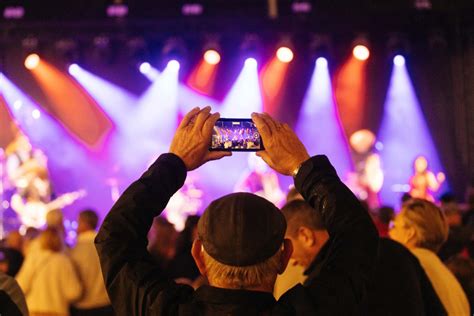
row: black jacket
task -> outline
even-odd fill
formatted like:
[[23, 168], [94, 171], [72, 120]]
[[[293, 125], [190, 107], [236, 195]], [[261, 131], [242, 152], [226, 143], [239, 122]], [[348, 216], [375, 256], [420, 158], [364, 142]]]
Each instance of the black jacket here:
[[[367, 288], [367, 301], [365, 315], [370, 316], [382, 315], [387, 316], [391, 315], [418, 316], [428, 315], [433, 316], [440, 316], [447, 315], [445, 310], [424, 270], [421, 266], [417, 258], [407, 249], [402, 245], [392, 240], [385, 238], [381, 238], [379, 242], [378, 254], [375, 266]], [[321, 269], [321, 265], [324, 261], [331, 246], [331, 239], [323, 247], [317, 256], [305, 272], [308, 276], [303, 285], [309, 286], [316, 281]]]
[[176, 284], [164, 276], [147, 252], [147, 233], [154, 217], [160, 214], [173, 194], [183, 185], [186, 175], [185, 165], [180, 158], [172, 154], [162, 154], [142, 177], [131, 185], [115, 204], [105, 219], [96, 238], [96, 244], [107, 289], [117, 315], [273, 315], [343, 315], [361, 314], [369, 278], [377, 252], [378, 238], [376, 230], [369, 216], [354, 196], [339, 179], [334, 169], [325, 156], [315, 156], [303, 164], [295, 180], [296, 187], [311, 205], [319, 204], [325, 222], [333, 242], [326, 261], [315, 283], [306, 288], [300, 285], [288, 291], [277, 303], [270, 293], [241, 290], [233, 290], [204, 286], [195, 291], [189, 286]]

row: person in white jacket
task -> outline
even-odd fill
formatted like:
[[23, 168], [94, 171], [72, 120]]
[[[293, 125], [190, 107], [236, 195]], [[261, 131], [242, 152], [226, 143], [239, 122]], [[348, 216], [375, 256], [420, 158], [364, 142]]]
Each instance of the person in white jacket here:
[[62, 234], [56, 228], [48, 228], [39, 236], [39, 242], [40, 246], [38, 251], [33, 252], [26, 257], [25, 261], [16, 278], [25, 295], [30, 315], [68, 316], [70, 304], [80, 298], [82, 293], [82, 286], [80, 280], [71, 260], [63, 251], [64, 250]]
[[449, 315], [462, 316], [466, 316], [471, 315], [468, 300], [460, 284], [456, 278], [443, 263], [436, 254], [447, 238], [449, 228], [443, 213], [437, 206], [427, 200], [419, 199], [411, 199], [403, 204], [402, 209], [396, 217], [389, 232], [391, 238], [401, 243], [405, 246], [417, 257], [431, 282], [433, 287]]

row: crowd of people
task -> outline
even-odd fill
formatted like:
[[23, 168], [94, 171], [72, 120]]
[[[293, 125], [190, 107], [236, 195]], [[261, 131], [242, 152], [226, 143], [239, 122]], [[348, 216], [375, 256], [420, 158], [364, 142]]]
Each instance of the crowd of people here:
[[404, 195], [400, 211], [384, 205], [373, 210], [363, 201], [359, 201], [341, 181], [326, 156], [310, 156], [290, 128], [265, 114], [256, 114], [252, 117], [267, 147], [258, 154], [276, 172], [294, 177], [295, 185], [288, 192], [285, 206], [280, 209], [266, 199], [250, 193], [233, 193], [217, 199], [208, 206], [202, 216], [189, 216], [181, 233], [161, 215], [169, 199], [183, 184], [188, 172], [211, 160], [224, 158], [232, 153], [207, 150], [208, 142], [219, 114], [210, 114], [210, 108], [196, 109], [187, 114], [179, 126], [168, 153], [161, 155], [139, 180], [131, 184], [109, 212], [97, 233], [99, 218], [94, 210], [84, 210], [78, 215], [77, 239], [74, 245], [66, 245], [62, 212], [58, 210], [49, 211], [44, 229], [29, 228], [24, 235], [13, 231], [2, 242], [0, 253], [0, 315], [197, 315], [471, 315], [474, 307], [474, 190], [468, 194], [466, 206], [460, 205], [452, 195], [446, 194], [437, 202]]

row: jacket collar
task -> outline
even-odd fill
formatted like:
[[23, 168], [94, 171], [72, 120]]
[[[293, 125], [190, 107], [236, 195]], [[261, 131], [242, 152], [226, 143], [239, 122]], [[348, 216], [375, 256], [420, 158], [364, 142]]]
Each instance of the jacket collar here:
[[195, 300], [213, 304], [236, 305], [251, 305], [263, 310], [268, 309], [275, 305], [276, 301], [271, 293], [269, 293], [258, 291], [240, 290], [219, 288], [205, 285], [198, 288], [195, 292]]
[[304, 271], [304, 275], [308, 276], [304, 283], [306, 285], [311, 283], [314, 278], [318, 276], [326, 258], [328, 253], [331, 246], [331, 239], [329, 239], [323, 246], [308, 268]]

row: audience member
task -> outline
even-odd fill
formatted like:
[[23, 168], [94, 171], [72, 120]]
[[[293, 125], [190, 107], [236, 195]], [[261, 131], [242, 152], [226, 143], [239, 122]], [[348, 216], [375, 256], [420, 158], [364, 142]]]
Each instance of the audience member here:
[[454, 201], [451, 201], [442, 203], [442, 210], [445, 216], [449, 229], [447, 241], [443, 244], [438, 252], [438, 256], [440, 257], [443, 262], [466, 251], [470, 241], [471, 241], [473, 234], [473, 229], [462, 225], [462, 218], [461, 213], [459, 209], [459, 205]]
[[108, 291], [115, 309], [121, 315], [136, 315], [151, 311], [156, 315], [187, 315], [206, 314], [245, 315], [280, 314], [313, 315], [358, 314], [362, 311], [367, 283], [377, 252], [378, 236], [372, 222], [355, 197], [343, 184], [325, 156], [317, 156], [310, 158], [304, 147], [288, 126], [275, 121], [265, 114], [252, 116], [265, 145], [266, 150], [257, 153], [275, 170], [285, 175], [294, 175], [297, 189], [313, 205], [323, 205], [322, 218], [335, 245], [329, 249], [327, 259], [318, 276], [308, 288], [296, 286], [276, 302], [271, 294], [277, 274], [284, 271], [292, 251], [291, 241], [284, 239], [286, 224], [282, 213], [269, 201], [249, 193], [234, 193], [216, 200], [209, 205], [198, 223], [198, 238], [193, 242], [192, 253], [200, 272], [208, 278], [210, 286], [201, 286], [195, 293], [190, 286], [176, 284], [162, 276], [160, 269], [150, 259], [146, 249], [146, 234], [155, 216], [161, 213], [169, 199], [183, 184], [187, 173], [208, 161], [228, 156], [229, 152], [209, 152], [208, 146], [213, 127], [220, 115], [210, 113], [210, 106], [202, 110], [195, 108], [184, 117], [174, 137], [168, 154], [162, 154], [143, 176], [126, 190], [107, 215], [96, 239], [96, 243]]
[[176, 254], [176, 249], [177, 233], [173, 224], [169, 222], [163, 217], [154, 217], [150, 230], [148, 232], [148, 244], [147, 249], [156, 263], [168, 277], [170, 275], [170, 264]]
[[400, 212], [396, 217], [390, 232], [390, 237], [406, 246], [419, 260], [421, 264], [449, 315], [469, 315], [469, 305], [465, 294], [461, 286], [454, 276], [449, 270], [441, 261], [436, 254], [447, 238], [449, 228], [443, 213], [437, 206], [428, 201], [420, 199], [412, 199], [404, 204]]
[[463, 288], [466, 294], [469, 301], [471, 311], [474, 311], [474, 262], [471, 258], [453, 257], [446, 262], [446, 265], [450, 270], [456, 277]]
[[25, 261], [16, 278], [25, 295], [29, 311], [31, 316], [40, 315], [53, 315], [58, 316], [69, 315], [69, 305], [80, 297], [82, 291], [82, 287], [72, 262], [69, 257], [62, 252], [64, 248], [63, 239], [60, 232], [54, 228], [48, 228], [42, 232], [38, 240], [39, 244], [39, 248], [26, 256]]
[[11, 316], [28, 316], [28, 309], [26, 304], [24, 295], [21, 289], [18, 285], [14, 278], [0, 271], [0, 315]]
[[[425, 273], [415, 257], [401, 245], [388, 239], [382, 238], [379, 243], [379, 250], [374, 272], [369, 283], [367, 297], [367, 309], [364, 315], [445, 315], [445, 311]], [[329, 235], [321, 218], [319, 210], [315, 211], [307, 202], [295, 200], [284, 206], [282, 211], [287, 221], [287, 228], [286, 237], [292, 241], [294, 250], [292, 256], [296, 263], [304, 267], [307, 278], [304, 284], [306, 286], [314, 282], [326, 260], [333, 242]]]
[[383, 206], [378, 209], [378, 210], [376, 215], [374, 219], [374, 222], [377, 229], [380, 237], [388, 237], [389, 225], [392, 220], [393, 220], [395, 213], [393, 208], [389, 206]]
[[6, 247], [12, 249], [14, 249], [20, 252], [24, 251], [23, 250], [23, 236], [16, 230], [12, 231], [7, 235], [5, 246]]
[[12, 248], [0, 248], [0, 271], [4, 272], [10, 276], [15, 277], [18, 272], [19, 271], [24, 259], [23, 254], [17, 250]]
[[188, 279], [191, 283], [197, 279], [200, 275], [199, 271], [191, 254], [191, 250], [193, 242], [197, 237], [197, 225], [200, 217], [195, 215], [189, 216], [186, 220], [184, 229], [179, 235], [177, 240], [176, 251], [176, 256], [173, 262], [173, 278], [181, 278]]
[[98, 225], [98, 217], [94, 210], [85, 210], [79, 213], [77, 232], [78, 236], [76, 246], [70, 251], [71, 257], [78, 271], [83, 287], [83, 293], [80, 300], [74, 303], [71, 311], [71, 315], [86, 316], [114, 315], [105, 287], [99, 260], [94, 244], [94, 239], [96, 235], [96, 229]]

